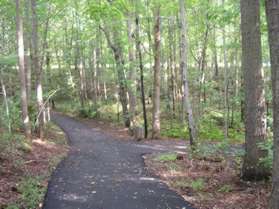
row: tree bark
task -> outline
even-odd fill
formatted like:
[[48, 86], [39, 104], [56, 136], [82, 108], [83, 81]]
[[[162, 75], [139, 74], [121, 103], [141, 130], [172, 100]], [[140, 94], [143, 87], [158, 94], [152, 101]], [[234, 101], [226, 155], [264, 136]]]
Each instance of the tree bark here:
[[169, 96], [172, 107], [171, 108], [172, 114], [172, 118], [175, 119], [176, 104], [175, 103], [175, 70], [176, 66], [175, 59], [175, 45], [176, 43], [174, 41], [175, 22], [173, 18], [171, 18], [168, 23], [168, 30], [169, 48], [169, 60], [170, 64], [169, 65], [170, 71], [170, 75], [169, 84], [170, 82], [169, 89]]
[[141, 99], [143, 111], [144, 127], [144, 138], [147, 138], [148, 136], [148, 125], [146, 109], [145, 93], [144, 80], [144, 76], [143, 69], [144, 71], [142, 56], [141, 45], [140, 36], [139, 19], [138, 14], [136, 17], [136, 43], [137, 55], [139, 60], [140, 76], [141, 95]]
[[128, 78], [130, 82], [130, 85], [128, 89], [129, 99], [129, 108], [131, 125], [133, 128], [135, 125], [136, 101], [136, 86], [137, 84], [135, 70], [135, 57], [133, 36], [133, 17], [130, 13], [127, 22], [128, 33], [129, 51], [129, 67]]
[[21, 5], [22, 1], [20, 0], [16, 0], [16, 22], [17, 38], [18, 56], [19, 76], [20, 81], [21, 97], [21, 105], [22, 119], [25, 137], [30, 138], [31, 136], [31, 127], [28, 112], [28, 104], [26, 86], [26, 80], [24, 54], [24, 49], [23, 28], [23, 23], [21, 13]]
[[245, 180], [259, 180], [268, 176], [268, 172], [264, 165], [260, 163], [260, 159], [266, 156], [266, 153], [259, 148], [258, 144], [265, 141], [267, 134], [266, 129], [265, 103], [263, 74], [262, 67], [262, 53], [260, 27], [260, 4], [259, 0], [241, 0], [241, 21], [242, 43], [242, 69], [244, 76], [245, 100], [245, 126], [246, 130], [245, 135], [245, 145], [246, 153], [244, 158], [244, 162], [242, 170], [242, 178]]
[[124, 123], [126, 127], [130, 127], [130, 120], [128, 108], [127, 89], [127, 81], [125, 76], [124, 67], [125, 62], [124, 64], [123, 50], [121, 44], [121, 38], [119, 32], [117, 28], [113, 28], [113, 37], [114, 43], [112, 40], [109, 33], [105, 28], [101, 28], [103, 31], [106, 37], [108, 44], [112, 50], [114, 55], [114, 57], [116, 64], [117, 72], [119, 87], [119, 95], [122, 108]]
[[30, 13], [30, 2], [31, 1], [27, 0], [25, 2], [25, 19], [26, 21], [25, 26], [27, 29], [26, 36], [24, 33], [24, 37], [25, 55], [25, 60], [26, 82], [26, 86], [27, 96], [28, 100], [31, 100], [32, 92], [31, 93], [32, 85], [32, 68], [30, 56], [31, 56], [32, 44], [30, 40], [31, 40], [31, 32], [30, 34], [31, 29], [30, 25], [31, 21], [29, 13]]
[[3, 94], [3, 98], [5, 106], [6, 116], [7, 116], [8, 128], [9, 133], [12, 133], [11, 125], [10, 114], [9, 104], [6, 91], [6, 87], [3, 80], [3, 76], [2, 69], [0, 69], [0, 83], [2, 90]]
[[192, 106], [191, 106], [189, 89], [187, 67], [187, 31], [186, 20], [185, 1], [183, 0], [179, 0], [180, 6], [180, 12], [181, 30], [180, 45], [181, 49], [180, 68], [181, 66], [182, 78], [183, 85], [182, 87], [184, 91], [183, 98], [183, 109], [187, 112], [188, 126], [189, 131], [190, 143], [193, 146], [195, 143], [197, 136], [194, 118], [193, 115]]
[[279, 209], [279, 58], [278, 54], [279, 50], [279, 41], [278, 43], [279, 37], [279, 1], [275, 0], [265, 0], [266, 8], [266, 13], [268, 25], [269, 36], [270, 54], [271, 60], [272, 80], [273, 102], [273, 129], [274, 147], [273, 166], [272, 191], [270, 205], [270, 209]]
[[[224, 70], [224, 137], [226, 141], [228, 138], [228, 121], [229, 117], [228, 97], [228, 76], [229, 78], [228, 71], [227, 49], [226, 42], [227, 44], [226, 31], [226, 27], [224, 26], [222, 30], [223, 48], [223, 52]], [[225, 1], [224, 0], [223, 1], [223, 7], [225, 3]]]
[[155, 19], [154, 32], [154, 42], [155, 40], [154, 49], [154, 71], [153, 102], [153, 106], [152, 119], [153, 117], [152, 124], [152, 139], [156, 139], [160, 137], [160, 85], [161, 79], [160, 75], [161, 71], [161, 24], [160, 10], [160, 7], [158, 6], [155, 10], [154, 15]]
[[37, 115], [38, 121], [37, 120], [38, 125], [38, 130], [37, 128], [39, 138], [43, 138], [44, 118], [44, 109], [42, 81], [42, 69], [40, 66], [39, 54], [38, 33], [38, 24], [37, 9], [37, 5], [36, 0], [31, 0], [32, 21], [32, 52], [33, 50], [32, 62], [35, 69], [36, 75], [36, 95], [37, 105], [38, 111], [37, 109], [38, 117]]

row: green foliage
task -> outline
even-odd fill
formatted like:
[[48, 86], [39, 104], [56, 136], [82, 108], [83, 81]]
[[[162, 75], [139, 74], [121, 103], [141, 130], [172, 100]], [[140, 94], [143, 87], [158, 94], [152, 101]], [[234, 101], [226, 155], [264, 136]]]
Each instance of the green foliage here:
[[196, 180], [193, 180], [191, 183], [191, 188], [195, 191], [200, 191], [204, 189], [205, 187], [205, 183], [204, 179], [200, 178]]
[[[220, 142], [224, 142], [223, 120], [223, 114], [220, 112], [211, 110], [204, 115], [200, 121], [198, 131], [199, 129], [199, 140], [201, 141]], [[180, 122], [175, 120], [170, 120], [167, 118], [163, 118], [161, 126], [161, 135], [166, 137], [177, 138], [183, 139], [188, 138], [189, 134], [187, 126], [184, 125]], [[234, 128], [229, 128], [229, 142], [234, 143], [244, 143], [244, 132], [241, 127], [241, 124], [236, 124]]]
[[224, 193], [228, 193], [232, 191], [232, 186], [227, 184], [228, 185], [224, 185], [218, 189], [219, 192]]
[[28, 149], [26, 147], [28, 143], [24, 136], [20, 133], [11, 133], [11, 134], [7, 132], [0, 132], [0, 142], [1, 156], [6, 157], [13, 158], [16, 164], [16, 157], [21, 154], [19, 153]]
[[9, 205], [4, 209], [20, 209], [20, 206], [17, 204], [13, 204], [15, 203]]
[[118, 0], [110, 2], [102, 0], [98, 3], [92, 3], [89, 8], [88, 11], [93, 19], [99, 21], [105, 18], [106, 19], [112, 20], [119, 19], [123, 18], [123, 15], [124, 13], [129, 11], [129, 2], [126, 0]]
[[156, 161], [165, 162], [169, 162], [176, 161], [177, 157], [177, 154], [175, 153], [163, 153], [165, 154], [161, 154], [155, 158]]
[[30, 177], [25, 177], [20, 183], [18, 187], [18, 191], [21, 193], [22, 205], [27, 209], [32, 209], [37, 208], [41, 201], [45, 192], [45, 190], [40, 184], [40, 182], [38, 178]]
[[[8, 99], [9, 113], [9, 119], [8, 116], [7, 116], [4, 104], [3, 103], [0, 109], [0, 124], [3, 124], [3, 127], [8, 128], [8, 120], [10, 121], [12, 128], [13, 131], [16, 131], [22, 127], [21, 116], [21, 106], [20, 101], [18, 98], [18, 96], [13, 96], [15, 97], [11, 97]], [[30, 101], [28, 108], [29, 114], [29, 118], [33, 127], [35, 126], [35, 122], [37, 114], [36, 104], [32, 102], [32, 104]]]
[[94, 111], [93, 107], [89, 106], [85, 106], [87, 107], [80, 108], [79, 111], [79, 116], [85, 118], [95, 118], [97, 114], [95, 110]]
[[267, 153], [267, 156], [265, 157], [260, 159], [260, 163], [270, 170], [272, 169], [273, 163], [273, 141], [271, 140], [267, 140], [267, 141], [263, 143], [259, 143], [258, 145], [261, 149]]
[[188, 137], [188, 130], [186, 126], [184, 126], [180, 123], [175, 122], [171, 122], [167, 120], [163, 120], [162, 122], [162, 126], [161, 135], [163, 136], [175, 138], [180, 138], [184, 139], [184, 138]]
[[17, 55], [11, 54], [13, 55], [5, 56], [0, 56], [0, 67], [2, 67], [2, 65], [10, 65], [12, 66], [16, 64], [17, 62]]

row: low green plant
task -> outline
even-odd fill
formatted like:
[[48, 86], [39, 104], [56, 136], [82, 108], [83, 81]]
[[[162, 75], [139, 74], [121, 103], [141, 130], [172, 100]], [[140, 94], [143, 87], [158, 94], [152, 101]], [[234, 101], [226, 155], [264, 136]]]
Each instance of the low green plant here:
[[196, 145], [194, 150], [192, 151], [191, 156], [191, 157], [196, 158], [206, 158], [212, 156], [216, 156], [217, 154], [217, 152], [216, 145], [210, 144], [204, 144], [200, 143]]
[[219, 192], [224, 193], [228, 193], [232, 191], [232, 186], [230, 185], [224, 185], [218, 189]]
[[18, 190], [21, 195], [21, 201], [24, 208], [29, 209], [33, 209], [37, 207], [40, 203], [43, 197], [45, 190], [41, 185], [40, 182], [39, 178], [30, 177], [26, 177], [19, 183]]
[[259, 148], [260, 148], [267, 153], [266, 157], [260, 159], [260, 163], [270, 170], [272, 170], [273, 162], [273, 141], [270, 139], [265, 142], [261, 143], [258, 144]]
[[182, 179], [184, 180], [176, 180], [171, 183], [172, 186], [177, 188], [177, 187], [181, 188], [185, 188], [190, 187], [189, 185], [189, 181], [186, 179]]
[[200, 178], [191, 182], [191, 186], [194, 191], [200, 191], [204, 189], [205, 187], [205, 183], [204, 179]]
[[92, 107], [88, 106], [84, 107], [79, 109], [79, 116], [83, 118], [95, 118], [96, 116], [96, 112]]
[[164, 136], [174, 138], [183, 138], [181, 139], [188, 137], [188, 131], [187, 127], [180, 124], [176, 122], [171, 122], [173, 123], [162, 121], [162, 126], [161, 135]]
[[168, 165], [167, 163], [168, 170], [172, 171], [173, 172], [174, 171], [178, 171], [182, 169], [174, 162], [173, 161], [169, 161]]
[[165, 154], [161, 154], [155, 158], [156, 161], [165, 162], [169, 162], [176, 161], [177, 157], [177, 154], [175, 153], [163, 153]]
[[15, 203], [11, 204], [4, 208], [7, 209], [20, 209], [20, 206], [17, 204], [13, 204]]

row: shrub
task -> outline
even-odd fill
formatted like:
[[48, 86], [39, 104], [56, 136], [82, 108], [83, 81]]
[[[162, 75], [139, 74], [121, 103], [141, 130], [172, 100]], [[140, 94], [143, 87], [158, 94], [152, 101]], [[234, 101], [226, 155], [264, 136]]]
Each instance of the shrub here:
[[177, 154], [173, 153], [164, 153], [166, 154], [161, 154], [155, 158], [156, 161], [167, 162], [175, 161], [177, 158]]
[[260, 143], [258, 145], [261, 149], [267, 152], [267, 156], [263, 158], [260, 159], [260, 163], [264, 165], [264, 166], [270, 170], [272, 169], [273, 163], [273, 141], [271, 140], [267, 140], [266, 142]]
[[44, 193], [44, 189], [40, 184], [40, 182], [38, 178], [30, 177], [25, 177], [20, 183], [18, 187], [18, 190], [21, 194], [21, 198], [23, 207], [27, 209], [33, 209], [37, 207], [40, 203], [43, 197]]
[[205, 183], [204, 179], [200, 178], [191, 182], [191, 186], [194, 191], [200, 191], [204, 189], [205, 187]]

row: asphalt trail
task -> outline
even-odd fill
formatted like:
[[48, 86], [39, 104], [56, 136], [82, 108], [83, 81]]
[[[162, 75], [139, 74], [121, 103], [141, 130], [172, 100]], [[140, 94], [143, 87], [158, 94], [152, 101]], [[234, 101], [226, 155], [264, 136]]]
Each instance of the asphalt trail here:
[[142, 146], [134, 142], [125, 142], [120, 140], [114, 139], [110, 136], [73, 119], [62, 115], [54, 114], [52, 120], [64, 130], [68, 137], [71, 148], [70, 152], [67, 158], [61, 163], [53, 174], [44, 203], [43, 209], [193, 209], [183, 198], [169, 188], [157, 178], [150, 175], [145, 168], [142, 156], [144, 154], [153, 152], [152, 147]]

